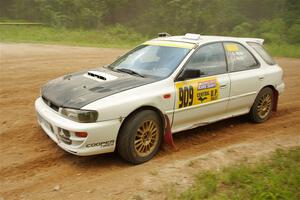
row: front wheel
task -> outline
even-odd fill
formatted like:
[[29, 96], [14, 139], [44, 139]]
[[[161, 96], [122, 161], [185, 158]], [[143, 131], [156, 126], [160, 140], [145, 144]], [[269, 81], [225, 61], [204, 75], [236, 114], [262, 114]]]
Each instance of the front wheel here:
[[151, 159], [158, 151], [162, 141], [163, 132], [161, 120], [155, 112], [151, 110], [145, 110], [134, 114], [125, 121], [119, 134], [120, 134], [117, 143], [117, 148], [119, 153], [122, 158], [134, 164], [139, 164], [147, 161]]
[[253, 105], [250, 111], [250, 116], [253, 121], [257, 123], [260, 123], [266, 121], [270, 116], [271, 115], [274, 102], [274, 97], [273, 90], [270, 88], [266, 87], [261, 90], [257, 96]]

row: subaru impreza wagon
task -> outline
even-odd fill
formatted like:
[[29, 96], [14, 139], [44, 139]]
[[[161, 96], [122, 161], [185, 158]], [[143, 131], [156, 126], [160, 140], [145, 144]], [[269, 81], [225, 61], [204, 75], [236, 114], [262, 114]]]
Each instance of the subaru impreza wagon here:
[[75, 155], [84, 156], [117, 151], [121, 157], [130, 162], [136, 164], [148, 161], [156, 154], [164, 138], [167, 142], [171, 143], [173, 133], [201, 126], [234, 116], [248, 114], [254, 122], [263, 122], [269, 118], [272, 112], [277, 110], [278, 96], [284, 91], [283, 73], [282, 69], [263, 48], [263, 39], [213, 36], [207, 36], [196, 34], [188, 34], [181, 36], [171, 36], [163, 32], [158, 38], [143, 43], [119, 58], [111, 64], [91, 70], [69, 74], [51, 81], [42, 87], [40, 96], [35, 103], [39, 124], [49, 137], [63, 149]]

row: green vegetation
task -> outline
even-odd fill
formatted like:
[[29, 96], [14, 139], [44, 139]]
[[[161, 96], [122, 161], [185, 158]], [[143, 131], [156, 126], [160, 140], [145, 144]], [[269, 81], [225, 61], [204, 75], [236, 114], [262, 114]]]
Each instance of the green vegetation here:
[[300, 36], [300, 0], [294, 0], [209, 0], [103, 0], [99, 1], [85, 0], [0, 0], [0, 22], [28, 22], [43, 23], [46, 27], [31, 24], [29, 29], [20, 25], [16, 27], [9, 27], [5, 25], [0, 25], [1, 41], [24, 41], [82, 45], [125, 47], [130, 47], [148, 38], [156, 37], [157, 33], [166, 31], [174, 35], [189, 32], [211, 35], [223, 35], [264, 38], [272, 54], [278, 56], [299, 57]]
[[176, 198], [181, 199], [241, 199], [245, 200], [250, 199], [265, 199], [263, 200], [272, 199], [281, 199], [296, 200], [300, 199], [300, 147], [288, 151], [282, 150], [277, 150], [275, 154], [268, 159], [255, 164], [242, 164], [235, 166], [226, 168], [220, 172], [213, 172], [209, 171], [199, 174], [196, 178], [194, 185]]
[[[143, 35], [129, 28], [119, 25], [108, 27], [102, 30], [71, 29], [61, 28], [57, 28], [34, 25], [35, 26], [27, 25], [29, 26], [19, 25], [0, 25], [0, 42], [21, 42], [38, 43], [55, 44], [72, 45], [81, 46], [102, 47], [125, 48], [132, 48], [137, 45], [151, 38], [150, 36]], [[284, 43], [285, 44], [270, 44], [266, 45], [267, 49], [273, 56], [292, 57], [296, 58], [300, 58], [300, 45], [292, 45]]]
[[112, 27], [107, 27], [102, 30], [93, 30], [56, 28], [40, 26], [27, 26], [19, 25], [15, 26], [11, 25], [0, 25], [0, 41], [5, 42], [23, 42], [38, 43], [59, 44], [72, 45], [85, 46], [106, 47], [127, 48], [131, 48], [134, 46], [139, 44], [147, 39], [147, 38], [138, 33], [131, 30], [120, 25]]
[[272, 43], [274, 44], [268, 44], [267, 43], [266, 48], [268, 51], [272, 56], [283, 57], [300, 58], [300, 45], [282, 44], [276, 44]]

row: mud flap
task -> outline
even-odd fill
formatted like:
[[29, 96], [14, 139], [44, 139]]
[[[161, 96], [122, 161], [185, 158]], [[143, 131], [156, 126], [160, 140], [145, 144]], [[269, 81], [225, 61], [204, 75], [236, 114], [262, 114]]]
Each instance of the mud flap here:
[[272, 110], [275, 112], [277, 111], [278, 105], [278, 100], [279, 96], [278, 92], [274, 89], [273, 88], [274, 96], [274, 102]]
[[165, 130], [164, 139], [165, 143], [166, 143], [170, 146], [175, 149], [177, 149], [175, 145], [173, 140], [171, 128], [170, 123], [170, 121], [167, 115], [164, 116], [165, 120]]

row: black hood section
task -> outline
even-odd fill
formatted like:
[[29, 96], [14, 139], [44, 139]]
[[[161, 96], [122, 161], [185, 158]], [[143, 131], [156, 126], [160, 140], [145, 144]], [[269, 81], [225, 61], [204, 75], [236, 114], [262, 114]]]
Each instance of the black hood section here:
[[97, 81], [96, 78], [90, 78], [87, 75], [88, 71], [79, 72], [61, 77], [53, 80], [47, 83], [42, 89], [42, 97], [56, 106], [72, 108], [79, 109], [84, 106], [99, 99], [103, 98], [116, 93], [130, 89], [147, 84], [157, 81], [155, 79], [145, 78], [135, 76], [123, 73], [116, 72], [103, 68], [88, 70], [91, 71], [95, 71], [103, 73], [112, 76], [110, 75], [117, 77], [113, 80], [102, 80]]

